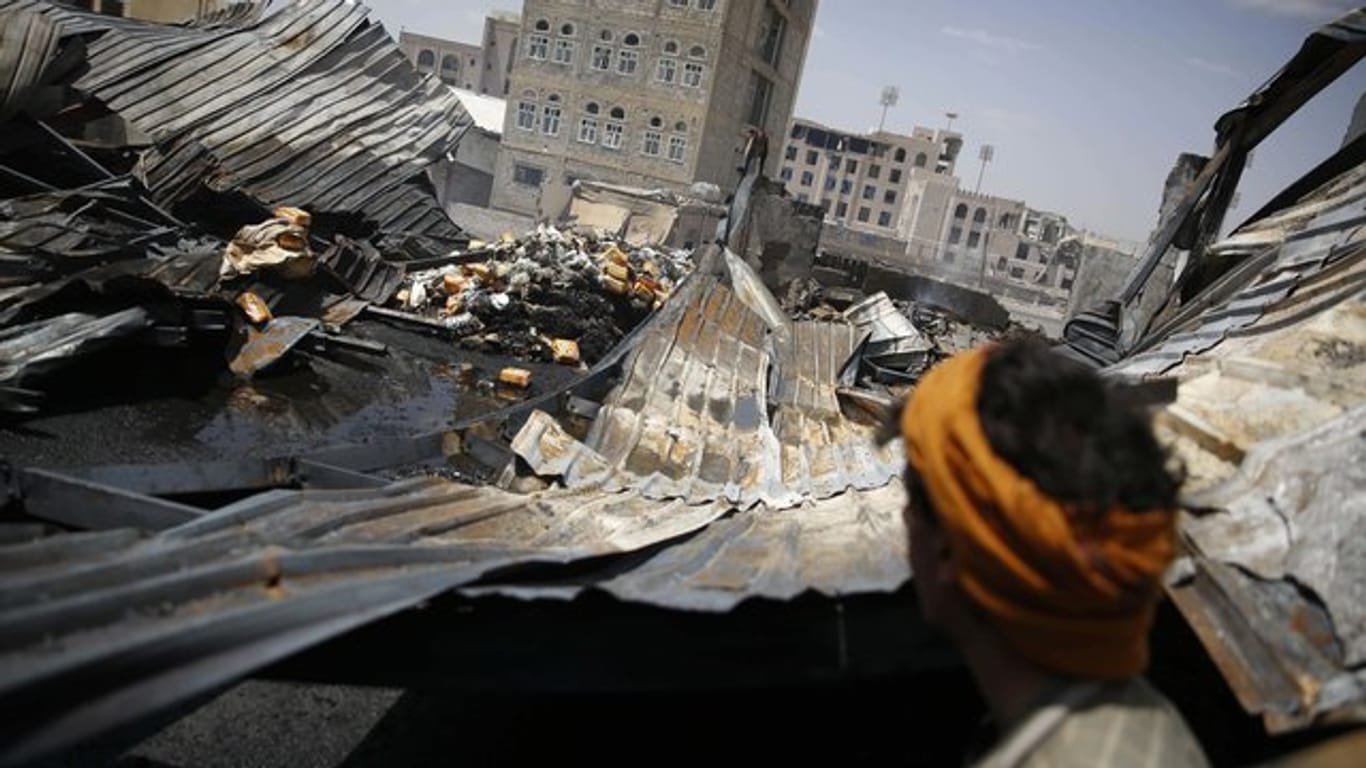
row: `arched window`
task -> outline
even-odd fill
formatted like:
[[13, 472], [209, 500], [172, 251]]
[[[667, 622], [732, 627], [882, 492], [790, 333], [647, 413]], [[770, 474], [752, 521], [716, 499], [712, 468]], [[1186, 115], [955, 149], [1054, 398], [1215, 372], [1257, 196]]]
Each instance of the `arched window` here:
[[547, 101], [552, 102], [560, 102], [561, 100], [560, 96], [556, 94], [551, 94], [546, 97]]
[[675, 41], [668, 41], [664, 43], [663, 52], [670, 55], [676, 55], [679, 50], [679, 44]]
[[983, 208], [978, 208], [975, 212], [973, 218], [974, 223], [979, 224], [985, 222], [987, 214], [986, 210]]
[[560, 34], [563, 36], [570, 37], [574, 35], [576, 30], [572, 23], [564, 23], [560, 29]]
[[658, 128], [662, 126], [662, 120], [657, 116], [650, 118], [649, 125], [654, 128]]
[[610, 112], [610, 118], [617, 120], [621, 120], [625, 119], [625, 114], [623, 109], [619, 107], [613, 107]]
[[536, 31], [550, 31], [550, 25], [548, 20], [543, 19], [536, 21], [534, 27]]
[[441, 67], [443, 71], [458, 72], [459, 68], [459, 61], [457, 56], [452, 54], [448, 54], [442, 57], [442, 63]]
[[956, 206], [954, 213], [954, 219], [965, 219], [968, 212], [968, 205], [961, 203]]
[[905, 149], [898, 147], [894, 155], [894, 162], [904, 162], [906, 158], [906, 153]]
[[634, 33], [629, 33], [624, 36], [622, 43], [628, 47], [636, 47], [640, 45], [640, 38], [638, 34]]
[[917, 154], [914, 160], [914, 167], [926, 167], [927, 161], [927, 155], [923, 152]]
[[599, 114], [600, 109], [598, 104], [594, 102], [589, 102], [585, 107], [585, 112], [595, 115]]
[[613, 35], [612, 31], [605, 29], [600, 31], [599, 37], [601, 41], [607, 42], [611, 42], [613, 39]]
[[674, 126], [674, 131], [680, 133], [686, 133], [688, 129], [686, 122], [682, 121], [677, 121]]
[[417, 59], [417, 63], [419, 67], [431, 68], [435, 66], [435, 55], [433, 51], [429, 50], [423, 50], [419, 52]]
[[704, 46], [696, 45], [690, 48], [689, 52], [689, 56], [693, 58], [702, 59], [706, 58], [706, 52]]

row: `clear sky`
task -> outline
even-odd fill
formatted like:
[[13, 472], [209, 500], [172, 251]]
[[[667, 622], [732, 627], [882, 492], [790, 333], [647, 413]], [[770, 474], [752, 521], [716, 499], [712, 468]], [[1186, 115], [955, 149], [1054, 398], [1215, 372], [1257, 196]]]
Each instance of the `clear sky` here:
[[[1029, 205], [1066, 214], [1073, 224], [1117, 237], [1144, 241], [1155, 220], [1163, 181], [1179, 151], [1211, 152], [1214, 121], [1273, 75], [1314, 28], [1359, 4], [1344, 0], [821, 0], [797, 103], [797, 115], [851, 131], [875, 129], [880, 112], [877, 95], [885, 84], [900, 87], [901, 102], [888, 113], [887, 129], [908, 132], [912, 125], [943, 127], [945, 111], [960, 114], [953, 127], [966, 137], [958, 172], [966, 187], [976, 183], [980, 143], [995, 145], [995, 160], [986, 170], [982, 191], [1025, 200]], [[1240, 190], [1240, 206], [1229, 219], [1234, 224], [1339, 146], [1357, 100], [1366, 89], [1365, 62], [1320, 95], [1258, 149]], [[514, 0], [367, 0], [394, 35], [401, 29], [478, 43], [485, 13], [496, 8], [520, 10]]]

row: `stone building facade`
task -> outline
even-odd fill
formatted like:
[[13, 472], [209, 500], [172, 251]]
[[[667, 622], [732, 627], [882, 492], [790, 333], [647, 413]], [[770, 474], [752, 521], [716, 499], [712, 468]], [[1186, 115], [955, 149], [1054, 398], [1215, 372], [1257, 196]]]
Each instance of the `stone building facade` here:
[[480, 45], [466, 43], [403, 30], [399, 33], [398, 46], [420, 72], [433, 75], [451, 86], [480, 94], [501, 97], [506, 95], [509, 83], [508, 76], [515, 58], [520, 27], [520, 17], [516, 14], [503, 11], [495, 11], [486, 17]]
[[[726, 190], [736, 183], [745, 126], [761, 126], [771, 138], [784, 135], [793, 108], [816, 8], [816, 0], [525, 0], [517, 55], [511, 71], [507, 115], [492, 207], [538, 216], [555, 216], [567, 202], [572, 182], [581, 179], [684, 192], [695, 182], [711, 182]], [[779, 160], [771, 150], [765, 168], [772, 175]]]
[[478, 92], [484, 61], [484, 51], [480, 46], [416, 33], [404, 30], [399, 33], [398, 46], [420, 72], [435, 76], [450, 86]]
[[962, 141], [959, 134], [916, 127], [910, 136], [882, 131], [867, 135], [844, 133], [808, 120], [795, 119], [787, 134], [779, 177], [797, 200], [820, 205], [826, 210], [826, 221], [860, 231], [887, 236], [908, 235], [913, 226], [907, 217], [917, 210], [909, 204], [909, 193], [914, 181], [922, 186], [930, 179], [951, 180]]

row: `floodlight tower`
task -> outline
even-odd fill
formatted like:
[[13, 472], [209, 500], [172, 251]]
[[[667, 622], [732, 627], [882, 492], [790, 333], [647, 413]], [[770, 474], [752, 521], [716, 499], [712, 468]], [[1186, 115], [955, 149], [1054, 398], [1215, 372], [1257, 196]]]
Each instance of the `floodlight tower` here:
[[899, 99], [899, 87], [890, 85], [884, 87], [881, 92], [879, 100], [882, 107], [882, 113], [879, 125], [878, 131], [881, 132], [884, 126], [888, 108], [896, 105]]

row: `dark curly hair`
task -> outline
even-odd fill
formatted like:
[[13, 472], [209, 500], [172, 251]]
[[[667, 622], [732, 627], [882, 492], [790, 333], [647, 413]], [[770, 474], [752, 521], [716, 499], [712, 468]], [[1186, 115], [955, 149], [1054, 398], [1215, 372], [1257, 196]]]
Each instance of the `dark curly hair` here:
[[[1067, 505], [1074, 515], [1096, 514], [1117, 506], [1134, 512], [1175, 508], [1182, 474], [1170, 466], [1169, 456], [1154, 437], [1148, 412], [1122, 397], [1093, 370], [1052, 350], [1039, 340], [1027, 338], [1005, 342], [991, 350], [983, 370], [977, 406], [984, 433], [998, 455], [1047, 494]], [[928, 512], [932, 509], [922, 481], [908, 465], [905, 480], [912, 505]], [[896, 408], [886, 428], [899, 433], [900, 408]]]

